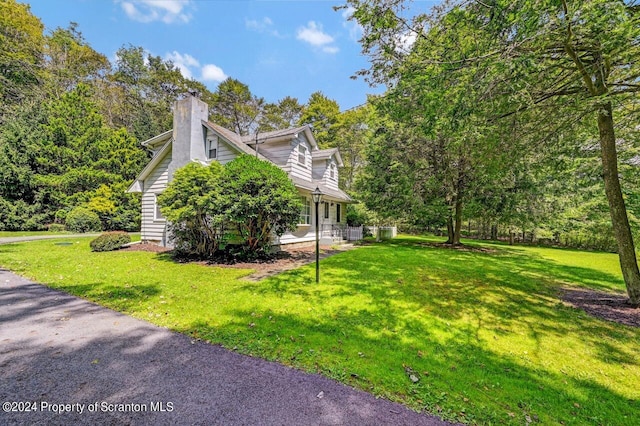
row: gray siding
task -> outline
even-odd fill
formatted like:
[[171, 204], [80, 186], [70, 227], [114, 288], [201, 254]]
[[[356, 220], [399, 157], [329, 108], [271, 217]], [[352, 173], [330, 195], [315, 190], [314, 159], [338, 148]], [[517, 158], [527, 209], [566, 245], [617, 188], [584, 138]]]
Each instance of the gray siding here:
[[[322, 159], [320, 160], [315, 160], [313, 163], [313, 179], [317, 180], [321, 180], [328, 188], [338, 190], [339, 167], [338, 166], [333, 155], [331, 158], [327, 160]], [[332, 164], [335, 166], [334, 171], [334, 178], [332, 178], [330, 173]]]
[[227, 142], [220, 138], [218, 146], [217, 161], [223, 165], [235, 159], [238, 155], [237, 151], [230, 147]]
[[[294, 140], [293, 149], [291, 149], [288, 162], [290, 165], [290, 175], [307, 181], [312, 181], [312, 166], [311, 147], [304, 136], [300, 134], [299, 138]], [[300, 164], [298, 160], [299, 148], [301, 145], [305, 146], [307, 150], [306, 155], [306, 160], [305, 164]]]
[[292, 152], [292, 144], [288, 141], [282, 141], [278, 142], [266, 143], [258, 146], [259, 153], [281, 168], [286, 172], [289, 172], [290, 168], [290, 160]]
[[166, 220], [155, 220], [155, 196], [160, 193], [166, 188], [168, 181], [168, 167], [173, 155], [169, 153], [157, 166], [144, 181], [142, 200], [142, 212], [141, 239], [144, 241], [157, 241], [164, 242], [165, 232]]
[[239, 151], [234, 147], [221, 136], [209, 129], [207, 129], [207, 137], [214, 136], [214, 135], [218, 137], [217, 159], [216, 159], [219, 163], [223, 165], [233, 160], [239, 155]]

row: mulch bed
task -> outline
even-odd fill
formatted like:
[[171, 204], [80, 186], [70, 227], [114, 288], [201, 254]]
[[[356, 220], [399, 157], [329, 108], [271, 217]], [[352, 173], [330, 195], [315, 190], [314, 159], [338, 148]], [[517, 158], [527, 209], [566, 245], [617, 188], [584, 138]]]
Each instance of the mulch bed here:
[[562, 300], [572, 306], [581, 309], [590, 315], [598, 318], [623, 324], [634, 327], [640, 327], [640, 307], [633, 307], [628, 302], [628, 298], [626, 295], [609, 293], [586, 289], [570, 288], [564, 288], [562, 291]]
[[[256, 272], [244, 278], [253, 281], [258, 281], [262, 279], [282, 272], [288, 270], [294, 269], [304, 265], [315, 261], [315, 247], [308, 248], [304, 247], [300, 248], [283, 250], [277, 253], [273, 259], [265, 260], [254, 262], [240, 262], [232, 264], [226, 264], [210, 263], [217, 266], [224, 267], [244, 269], [254, 269]], [[321, 259], [331, 256], [347, 249], [346, 247], [339, 249], [333, 249], [329, 247], [321, 247], [320, 258]]]
[[[275, 254], [274, 258], [268, 259], [260, 259], [253, 262], [222, 263], [212, 262], [198, 262], [204, 264], [213, 265], [225, 268], [252, 269], [257, 271], [245, 278], [253, 281], [257, 281], [272, 275], [288, 270], [296, 268], [315, 261], [315, 246], [309, 246], [283, 250]], [[172, 249], [153, 244], [140, 243], [132, 245], [122, 249], [122, 251], [143, 251], [159, 253], [169, 252]], [[350, 245], [343, 245], [333, 249], [332, 246], [321, 246], [320, 258], [323, 259], [354, 247]]]
[[142, 243], [137, 244], [133, 244], [124, 248], [120, 249], [120, 251], [142, 251], [160, 253], [167, 252], [172, 249], [154, 244]]

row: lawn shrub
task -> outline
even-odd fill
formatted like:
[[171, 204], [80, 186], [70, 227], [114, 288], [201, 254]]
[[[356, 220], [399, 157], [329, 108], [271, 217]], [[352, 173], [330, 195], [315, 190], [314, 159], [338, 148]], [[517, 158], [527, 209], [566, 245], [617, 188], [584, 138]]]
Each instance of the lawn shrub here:
[[67, 214], [65, 221], [67, 229], [74, 232], [81, 232], [81, 233], [93, 231], [99, 231], [102, 229], [100, 220], [97, 214], [83, 207], [76, 207]]
[[120, 231], [111, 231], [113, 232], [108, 232], [101, 235], [90, 242], [90, 246], [92, 251], [96, 252], [111, 251], [118, 249], [127, 243], [131, 242], [131, 237], [126, 232]]
[[63, 224], [53, 223], [48, 225], [47, 226], [47, 230], [50, 232], [62, 232], [66, 230], [65, 226]]

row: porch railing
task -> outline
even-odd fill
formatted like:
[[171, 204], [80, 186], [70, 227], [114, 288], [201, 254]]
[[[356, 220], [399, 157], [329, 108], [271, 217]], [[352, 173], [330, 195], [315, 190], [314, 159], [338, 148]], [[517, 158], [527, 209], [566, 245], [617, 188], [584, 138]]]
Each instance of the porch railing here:
[[326, 224], [321, 225], [321, 235], [323, 238], [327, 238], [350, 241], [357, 241], [363, 239], [363, 227], [351, 227], [344, 225]]

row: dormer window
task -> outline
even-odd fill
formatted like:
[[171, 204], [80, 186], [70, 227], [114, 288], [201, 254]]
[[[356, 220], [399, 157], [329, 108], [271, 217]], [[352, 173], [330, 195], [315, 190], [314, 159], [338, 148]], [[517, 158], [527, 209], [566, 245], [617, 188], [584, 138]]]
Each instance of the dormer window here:
[[216, 137], [211, 137], [213, 138], [208, 138], [206, 144], [206, 148], [207, 158], [210, 159], [217, 159], [218, 143], [218, 138]]
[[306, 158], [307, 150], [306, 146], [305, 146], [301, 144], [298, 147], [298, 163], [302, 165], [306, 166]]
[[335, 179], [335, 174], [336, 176], [335, 169], [336, 168], [335, 164], [332, 163], [330, 166], [330, 177], [331, 179]]

